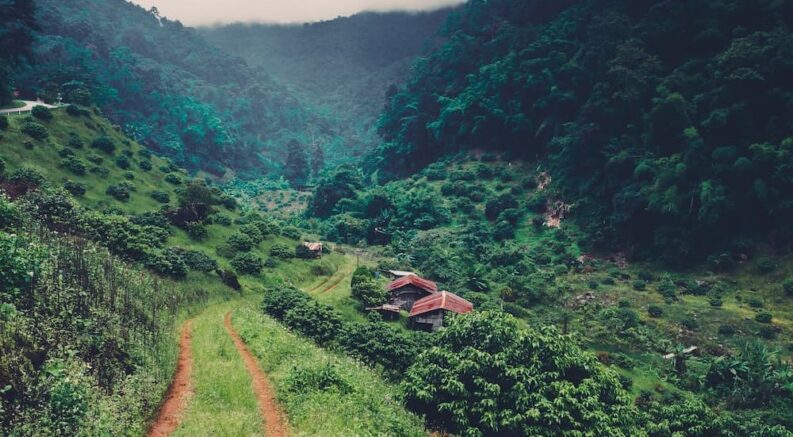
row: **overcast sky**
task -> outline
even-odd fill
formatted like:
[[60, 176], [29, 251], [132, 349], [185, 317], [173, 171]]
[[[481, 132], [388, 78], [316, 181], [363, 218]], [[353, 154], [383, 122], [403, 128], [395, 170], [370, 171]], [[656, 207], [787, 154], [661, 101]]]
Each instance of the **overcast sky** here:
[[129, 0], [148, 8], [155, 5], [162, 15], [172, 19], [177, 19], [190, 26], [236, 22], [299, 23], [331, 19], [341, 16], [347, 16], [363, 11], [380, 11], [403, 10], [415, 11], [436, 9], [440, 7], [462, 3], [465, 0]]

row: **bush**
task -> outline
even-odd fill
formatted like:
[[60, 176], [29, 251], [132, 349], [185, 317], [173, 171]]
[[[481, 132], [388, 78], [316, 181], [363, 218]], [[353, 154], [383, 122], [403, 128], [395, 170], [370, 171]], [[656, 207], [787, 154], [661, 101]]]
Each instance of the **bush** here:
[[757, 269], [760, 273], [765, 274], [771, 273], [777, 268], [777, 264], [774, 260], [770, 258], [765, 257], [757, 260]]
[[264, 238], [260, 230], [256, 225], [252, 224], [247, 224], [240, 226], [239, 231], [244, 234], [251, 238], [254, 244], [257, 245], [262, 242]]
[[113, 197], [117, 200], [123, 202], [127, 202], [130, 198], [130, 192], [126, 185], [120, 184], [116, 184], [108, 187], [106, 191], [106, 194]]
[[111, 156], [114, 153], [116, 146], [112, 139], [106, 136], [103, 136], [96, 139], [91, 143], [91, 147], [99, 150]]
[[[21, 215], [17, 206], [6, 198], [4, 194], [0, 193], [0, 230], [5, 230], [13, 227], [17, 225], [21, 222]], [[2, 278], [0, 278], [0, 290], [2, 289], [3, 283], [6, 281]], [[6, 265], [0, 265], [5, 269], [10, 269], [10, 266]], [[0, 271], [4, 271], [1, 268]]]
[[372, 276], [364, 275], [353, 276], [351, 282], [351, 296], [355, 299], [360, 302], [363, 308], [376, 306], [385, 303], [388, 297], [387, 293], [377, 282]]
[[212, 215], [212, 219], [213, 223], [223, 226], [229, 226], [233, 223], [230, 217], [226, 215], [221, 214], [217, 214], [213, 216]]
[[765, 325], [760, 327], [758, 331], [758, 336], [765, 339], [769, 340], [773, 340], [777, 337], [778, 333], [777, 329], [773, 326], [769, 325]]
[[69, 156], [61, 160], [60, 165], [76, 175], [85, 175], [87, 171], [87, 165], [80, 159], [74, 156]]
[[178, 176], [173, 174], [169, 174], [165, 176], [164, 180], [169, 183], [175, 185], [181, 185], [182, 183], [182, 179]]
[[164, 204], [168, 204], [170, 201], [169, 194], [163, 191], [157, 190], [150, 192], [150, 197], [157, 201], [158, 202]]
[[122, 175], [125, 179], [130, 180], [130, 181], [135, 179], [135, 175], [133, 172], [127, 171], [122, 174]]
[[296, 288], [289, 286], [282, 286], [277, 288], [269, 288], [265, 291], [262, 303], [262, 309], [264, 313], [278, 320], [282, 320], [289, 309], [298, 306], [305, 305], [313, 299], [309, 296]]
[[183, 260], [190, 270], [202, 272], [211, 272], [218, 269], [218, 264], [216, 260], [203, 253], [203, 252], [178, 248], [171, 248], [178, 252]]
[[88, 110], [85, 109], [78, 106], [78, 105], [71, 104], [67, 106], [65, 110], [67, 114], [74, 117], [86, 116], [90, 115], [89, 114]]
[[720, 298], [714, 297], [712, 298], [710, 298], [709, 301], [710, 306], [714, 307], [715, 308], [719, 308], [723, 306], [723, 302]]
[[735, 334], [736, 330], [734, 326], [725, 324], [718, 327], [718, 334], [724, 336], [731, 336]]
[[217, 269], [216, 271], [222, 282], [226, 285], [235, 290], [241, 290], [241, 284], [240, 284], [236, 273], [232, 271], [228, 270], [221, 269]]
[[642, 280], [633, 280], [632, 285], [633, 289], [639, 291], [644, 291], [646, 288], [646, 282]]
[[116, 165], [120, 168], [126, 170], [130, 168], [131, 164], [131, 163], [128, 157], [122, 154], [117, 157], [115, 161]]
[[747, 303], [753, 308], [762, 308], [764, 305], [763, 300], [757, 297], [752, 297], [747, 300]]
[[153, 169], [151, 162], [147, 160], [143, 160], [138, 163], [138, 166], [142, 171], [147, 172]]
[[22, 167], [9, 174], [8, 181], [19, 184], [23, 184], [29, 187], [40, 187], [44, 185], [46, 181], [45, 177], [39, 171], [26, 167]]
[[187, 265], [182, 257], [180, 250], [172, 247], [162, 251], [158, 250], [150, 252], [146, 259], [146, 266], [151, 270], [161, 275], [170, 277], [176, 279], [180, 279], [186, 277], [188, 270]]
[[203, 223], [199, 222], [188, 222], [186, 225], [186, 232], [190, 238], [196, 241], [201, 241], [205, 240], [208, 236], [208, 231], [206, 227]]
[[381, 368], [387, 377], [394, 379], [401, 378], [405, 369], [409, 368], [420, 352], [420, 345], [416, 334], [408, 333], [384, 323], [351, 323], [346, 325], [338, 337], [338, 341], [342, 349], [348, 354], [373, 367]]
[[[592, 354], [584, 352], [551, 327], [543, 327], [537, 330], [524, 328], [514, 317], [505, 314], [479, 311], [450, 319], [447, 328], [437, 334], [436, 346], [419, 355], [406, 373], [402, 386], [406, 405], [410, 410], [430, 418], [432, 425], [441, 427], [450, 433], [464, 435], [548, 435], [550, 429], [554, 435], [583, 435], [597, 428], [599, 435], [638, 435], [635, 418], [639, 415], [632, 406], [630, 397], [623, 389], [615, 373], [604, 369]], [[543, 411], [539, 414], [517, 414], [513, 409], [516, 399], [521, 399], [520, 411]], [[512, 414], [500, 415], [492, 412], [508, 410]]]
[[243, 252], [248, 252], [253, 248], [255, 244], [253, 240], [247, 235], [240, 232], [236, 232], [238, 233], [233, 234], [227, 239], [227, 243], [233, 250]]
[[43, 125], [36, 123], [32, 121], [28, 121], [22, 124], [21, 130], [23, 133], [38, 141], [42, 141], [48, 138], [49, 134], [48, 130]]
[[282, 236], [295, 240], [300, 240], [302, 236], [302, 233], [300, 229], [294, 226], [287, 226], [282, 229], [281, 234]]
[[785, 293], [790, 296], [793, 296], [793, 278], [788, 278], [783, 282], [782, 286]]
[[319, 344], [324, 345], [335, 339], [339, 334], [342, 327], [342, 321], [339, 315], [330, 307], [310, 299], [307, 303], [293, 307], [286, 311], [283, 321], [286, 326], [313, 340]]
[[5, 130], [9, 127], [9, 123], [8, 118], [7, 116], [0, 115], [0, 131]]
[[292, 258], [294, 254], [292, 249], [288, 245], [281, 243], [276, 243], [270, 248], [269, 255], [276, 258], [283, 259], [287, 259]]
[[773, 318], [772, 314], [768, 312], [760, 312], [755, 316], [755, 320], [760, 323], [771, 323], [771, 322]]
[[241, 253], [234, 256], [230, 263], [238, 273], [256, 275], [260, 273], [264, 266], [262, 259], [257, 255], [249, 253]]
[[69, 148], [63, 148], [58, 151], [58, 156], [59, 156], [63, 158], [71, 157], [75, 156], [75, 151]]
[[34, 106], [31, 111], [31, 115], [36, 118], [43, 121], [48, 121], [53, 119], [53, 115], [50, 109], [46, 107], [42, 106]]
[[647, 311], [650, 316], [654, 318], [658, 318], [662, 316], [663, 314], [663, 309], [660, 307], [655, 305], [652, 305], [648, 306]]
[[80, 197], [84, 196], [88, 188], [86, 184], [81, 182], [76, 182], [68, 180], [64, 184], [64, 189], [73, 195], [73, 196]]
[[82, 149], [84, 145], [80, 138], [75, 133], [74, 135], [73, 133], [69, 135], [69, 139], [66, 144], [67, 147], [74, 149]]
[[134, 215], [129, 218], [131, 222], [141, 226], [150, 226], [160, 228], [167, 231], [170, 226], [168, 219], [162, 212], [156, 211], [151, 211]]

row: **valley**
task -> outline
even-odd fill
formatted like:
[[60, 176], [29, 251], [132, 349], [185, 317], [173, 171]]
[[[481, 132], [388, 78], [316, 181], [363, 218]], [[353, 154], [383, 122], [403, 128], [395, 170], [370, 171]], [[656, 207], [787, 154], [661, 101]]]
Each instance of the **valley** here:
[[123, 0], [13, 0], [0, 7], [0, 138], [0, 435], [238, 436], [333, 435], [776, 437], [793, 436], [793, 165], [790, 5], [784, 2], [736, 0], [610, 2], [468, 1], [458, 7], [420, 12], [369, 12], [306, 25], [232, 23], [196, 28]]

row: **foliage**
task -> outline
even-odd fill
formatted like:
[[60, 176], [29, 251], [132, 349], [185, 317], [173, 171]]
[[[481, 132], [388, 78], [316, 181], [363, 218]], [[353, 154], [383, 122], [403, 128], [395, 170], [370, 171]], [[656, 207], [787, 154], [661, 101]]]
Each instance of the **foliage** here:
[[64, 189], [65, 189], [74, 196], [80, 197], [84, 196], [87, 191], [88, 187], [85, 183], [72, 181], [67, 180], [64, 184]]
[[49, 132], [46, 127], [38, 123], [31, 121], [25, 121], [21, 126], [20, 130], [25, 134], [36, 140], [41, 141], [46, 140], [49, 136]]
[[383, 287], [375, 279], [371, 272], [359, 272], [360, 267], [351, 278], [351, 296], [355, 299], [359, 301], [364, 308], [376, 306], [385, 303], [387, 299], [387, 293]]
[[170, 202], [170, 197], [167, 192], [166, 192], [159, 190], [155, 190], [151, 192], [150, 193], [150, 197], [157, 201], [158, 202], [164, 204], [166, 204]]
[[269, 254], [270, 256], [275, 258], [282, 259], [289, 259], [294, 257], [294, 252], [291, 247], [285, 244], [281, 243], [277, 243], [270, 247]]
[[103, 137], [99, 137], [92, 141], [91, 146], [93, 148], [101, 151], [109, 155], [113, 154], [116, 148], [115, 144], [111, 138], [106, 136], [101, 136]]
[[600, 435], [630, 435], [637, 431], [635, 420], [637, 414], [614, 374], [599, 367], [594, 356], [583, 352], [549, 327], [538, 331], [521, 328], [516, 320], [508, 315], [486, 312], [477, 312], [452, 319], [447, 328], [440, 333], [436, 346], [422, 353], [408, 371], [403, 385], [407, 407], [421, 414], [427, 414], [431, 421], [452, 432], [468, 435], [567, 435], [573, 433], [592, 433]]
[[229, 262], [236, 271], [242, 274], [250, 274], [255, 275], [259, 274], [264, 266], [262, 259], [257, 255], [250, 253], [239, 253]]
[[122, 184], [109, 185], [106, 191], [106, 194], [113, 197], [117, 200], [124, 202], [129, 201], [130, 197], [130, 190], [126, 185]]
[[170, 248], [163, 250], [157, 250], [147, 253], [145, 265], [151, 270], [159, 274], [176, 279], [181, 279], [186, 277], [188, 271], [188, 267], [182, 256], [182, 252], [174, 248]]
[[34, 106], [31, 111], [31, 115], [36, 118], [43, 121], [48, 121], [53, 119], [53, 115], [50, 109], [46, 107], [42, 106]]
[[208, 238], [208, 231], [205, 225], [199, 222], [188, 222], [187, 225], [186, 232], [190, 238], [196, 241], [202, 241]]

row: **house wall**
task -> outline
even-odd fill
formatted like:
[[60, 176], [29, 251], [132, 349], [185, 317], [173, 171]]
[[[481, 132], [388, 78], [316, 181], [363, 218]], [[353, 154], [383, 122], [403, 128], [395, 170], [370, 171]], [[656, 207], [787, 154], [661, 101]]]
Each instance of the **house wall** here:
[[414, 303], [418, 300], [430, 294], [430, 293], [425, 290], [419, 288], [412, 285], [407, 285], [392, 291], [389, 298], [389, 303], [400, 306], [400, 308], [409, 311], [412, 309]]
[[411, 323], [415, 328], [428, 330], [431, 331], [438, 331], [443, 325], [444, 310], [439, 309], [430, 312], [415, 316], [410, 319]]

